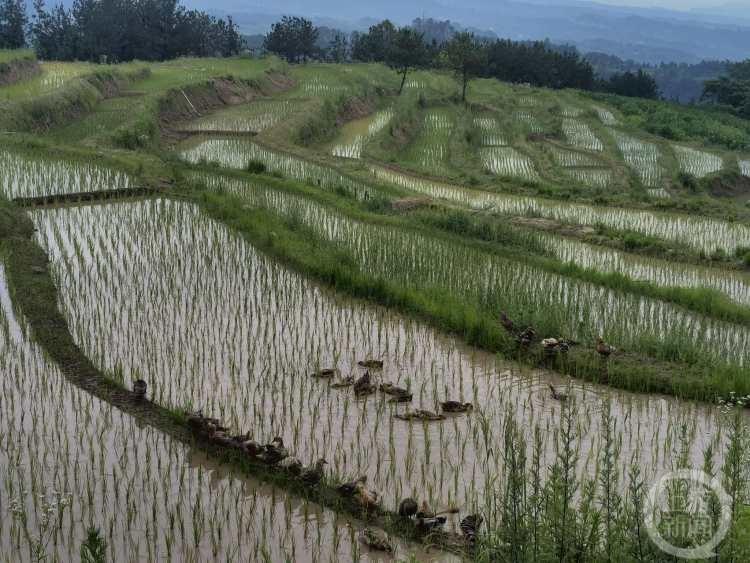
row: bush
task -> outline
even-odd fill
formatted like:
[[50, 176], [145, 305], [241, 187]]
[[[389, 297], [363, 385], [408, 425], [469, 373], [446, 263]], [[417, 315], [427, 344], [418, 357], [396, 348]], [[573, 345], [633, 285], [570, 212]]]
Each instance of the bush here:
[[245, 168], [246, 171], [252, 174], [261, 174], [266, 173], [267, 169], [266, 165], [262, 162], [256, 160], [252, 160], [248, 162]]

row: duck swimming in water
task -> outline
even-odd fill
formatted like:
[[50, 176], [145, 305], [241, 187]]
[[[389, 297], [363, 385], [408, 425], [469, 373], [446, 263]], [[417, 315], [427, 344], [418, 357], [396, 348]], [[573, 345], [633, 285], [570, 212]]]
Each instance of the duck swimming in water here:
[[264, 450], [258, 457], [263, 461], [271, 465], [277, 464], [284, 459], [288, 457], [288, 452], [284, 445], [282, 438], [276, 436], [271, 443], [264, 446]]
[[472, 403], [463, 403], [456, 401], [447, 401], [441, 403], [441, 407], [443, 412], [450, 413], [466, 413], [472, 411], [473, 407]]
[[337, 487], [337, 491], [342, 495], [351, 497], [355, 495], [355, 494], [359, 488], [365, 486], [367, 482], [367, 477], [368, 476], [364, 475], [353, 481], [347, 482], [342, 484]]
[[322, 458], [317, 461], [313, 467], [308, 467], [301, 471], [300, 478], [303, 482], [309, 486], [313, 486], [318, 484], [324, 476], [324, 466], [328, 462]]
[[558, 391], [552, 384], [548, 384], [551, 391], [553, 399], [558, 401], [563, 402], [567, 401], [568, 397], [569, 396], [565, 393]]
[[412, 498], [406, 498], [401, 501], [399, 505], [398, 510], [399, 515], [406, 518], [410, 518], [416, 515], [418, 511], [418, 505], [416, 501]]
[[370, 528], [366, 528], [360, 535], [360, 541], [372, 549], [385, 552], [391, 553], [394, 549], [387, 535], [383, 532], [378, 530], [374, 530]]
[[309, 375], [314, 378], [324, 379], [328, 379], [332, 378], [339, 373], [337, 369], [331, 368], [325, 368], [314, 372]]
[[418, 421], [429, 422], [442, 421], [447, 418], [443, 415], [437, 414], [431, 411], [423, 410], [419, 410], [415, 411], [406, 411], [408, 412], [394, 415], [395, 418], [406, 421]]
[[363, 368], [379, 370], [383, 369], [384, 363], [382, 360], [377, 360], [370, 359], [366, 360], [362, 360], [358, 362], [358, 365]]
[[343, 379], [338, 382], [330, 384], [332, 389], [338, 389], [350, 387], [355, 384], [355, 377], [350, 375]]

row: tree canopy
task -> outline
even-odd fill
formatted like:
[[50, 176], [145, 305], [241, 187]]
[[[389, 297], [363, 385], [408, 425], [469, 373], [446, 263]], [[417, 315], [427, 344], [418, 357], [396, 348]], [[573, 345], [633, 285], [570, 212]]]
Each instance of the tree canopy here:
[[44, 59], [101, 61], [164, 60], [182, 56], [227, 56], [236, 54], [242, 49], [242, 40], [231, 18], [218, 19], [196, 10], [187, 10], [177, 4], [177, 0], [74, 0], [70, 10], [58, 5], [48, 11], [42, 0], [35, 0], [35, 14], [31, 28], [33, 42], [39, 57]]
[[465, 101], [469, 81], [481, 75], [487, 64], [486, 50], [473, 34], [468, 32], [462, 32], [454, 35], [453, 39], [445, 45], [442, 55], [445, 67], [450, 68], [461, 84], [461, 100]]
[[315, 57], [320, 52], [316, 44], [319, 32], [309, 19], [297, 17], [284, 16], [280, 21], [274, 24], [265, 39], [265, 46], [266, 50], [279, 56], [292, 63], [297, 62], [302, 62]]
[[403, 90], [409, 70], [425, 67], [430, 63], [430, 55], [423, 38], [423, 35], [408, 27], [404, 27], [397, 31], [386, 53], [386, 64], [391, 68], [397, 71], [402, 78], [399, 93], [400, 95]]
[[703, 96], [704, 100], [728, 106], [739, 116], [750, 120], [750, 59], [743, 62], [728, 65], [727, 75], [705, 82]]
[[5, 49], [16, 49], [25, 46], [25, 30], [27, 23], [25, 4], [24, 0], [0, 0], [0, 48]]

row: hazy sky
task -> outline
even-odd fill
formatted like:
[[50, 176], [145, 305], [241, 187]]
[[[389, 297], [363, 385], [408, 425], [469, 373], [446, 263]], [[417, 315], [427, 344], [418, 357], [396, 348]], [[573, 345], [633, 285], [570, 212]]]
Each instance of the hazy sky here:
[[667, 8], [681, 10], [687, 10], [695, 8], [699, 8], [714, 7], [728, 4], [741, 5], [747, 2], [748, 10], [750, 14], [750, 0], [593, 0], [599, 3], [628, 6], [639, 6]]

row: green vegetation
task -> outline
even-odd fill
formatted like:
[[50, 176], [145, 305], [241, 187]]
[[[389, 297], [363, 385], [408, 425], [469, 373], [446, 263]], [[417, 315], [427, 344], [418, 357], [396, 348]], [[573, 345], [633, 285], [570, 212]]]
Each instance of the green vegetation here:
[[[746, 202], [745, 152], [737, 152], [748, 123], [723, 111], [501, 83], [464, 69], [469, 52], [457, 48], [452, 70], [415, 70], [417, 63], [324, 65], [287, 65], [274, 58], [189, 59], [117, 65], [43, 63], [42, 74], [0, 89], [4, 128], [0, 188], [5, 199], [45, 196], [51, 200], [27, 211], [0, 199], [0, 283], [0, 340], [10, 373], [0, 385], [0, 395], [15, 398], [0, 421], [25, 437], [19, 412], [29, 410], [35, 437], [56, 408], [90, 434], [63, 447], [54, 439], [40, 445], [59, 468], [74, 454], [87, 478], [71, 480], [67, 469], [46, 480], [48, 463], [27, 462], [37, 439], [7, 440], [0, 450], [0, 466], [12, 457], [33, 477], [11, 470], [0, 491], [14, 500], [12, 525], [0, 528], [0, 545], [16, 550], [41, 546], [45, 528], [18, 534], [23, 518], [44, 482], [72, 492], [77, 519], [62, 518], [57, 542], [46, 544], [49, 558], [116, 559], [133, 541], [123, 530], [159, 528], [164, 535], [143, 538], [143, 552], [231, 559], [229, 543], [265, 559], [303, 550], [321, 558], [359, 557], [358, 535], [319, 515], [326, 506], [402, 538], [432, 541], [475, 560], [658, 560], [662, 555], [641, 529], [644, 493], [662, 470], [697, 467], [719, 477], [736, 507], [747, 499], [748, 444], [744, 403], [750, 392], [750, 279], [750, 210]], [[305, 467], [324, 456], [329, 465], [315, 486], [244, 451], [233, 435], [267, 444], [277, 435]], [[407, 496], [461, 513], [448, 516], [447, 535], [425, 536], [415, 521], [397, 517], [398, 502]], [[738, 507], [715, 562], [746, 559], [746, 517]], [[235, 474], [256, 476], [278, 488], [281, 509], [224, 482]], [[373, 511], [361, 497], [343, 497], [335, 486], [364, 474], [380, 497]], [[200, 408], [230, 428], [198, 439], [189, 429], [190, 411]], [[372, 360], [374, 387], [359, 397], [344, 378], [363, 375], [361, 360]], [[475, 512], [486, 519], [474, 545], [461, 535], [459, 520]], [[291, 539], [279, 527], [310, 511], [303, 538]], [[445, 400], [472, 404], [470, 411], [443, 419], [438, 412]], [[403, 386], [411, 402], [391, 403], [379, 384]], [[101, 496], [128, 503], [128, 527]], [[385, 25], [370, 32], [368, 48], [377, 49], [389, 28]], [[149, 384], [146, 402], [127, 389], [140, 378]], [[94, 444], [113, 444], [118, 456], [111, 464]], [[407, 543], [397, 557], [419, 559], [419, 547]], [[406, 420], [418, 410], [435, 411], [436, 419]], [[203, 494], [207, 469], [218, 494]], [[660, 121], [675, 126], [669, 135], [654, 130]], [[73, 193], [91, 200], [58, 205]], [[128, 496], [137, 483], [149, 499]], [[106, 199], [127, 191], [144, 198]], [[98, 485], [88, 496], [79, 482]], [[202, 456], [221, 462], [220, 472]]]

